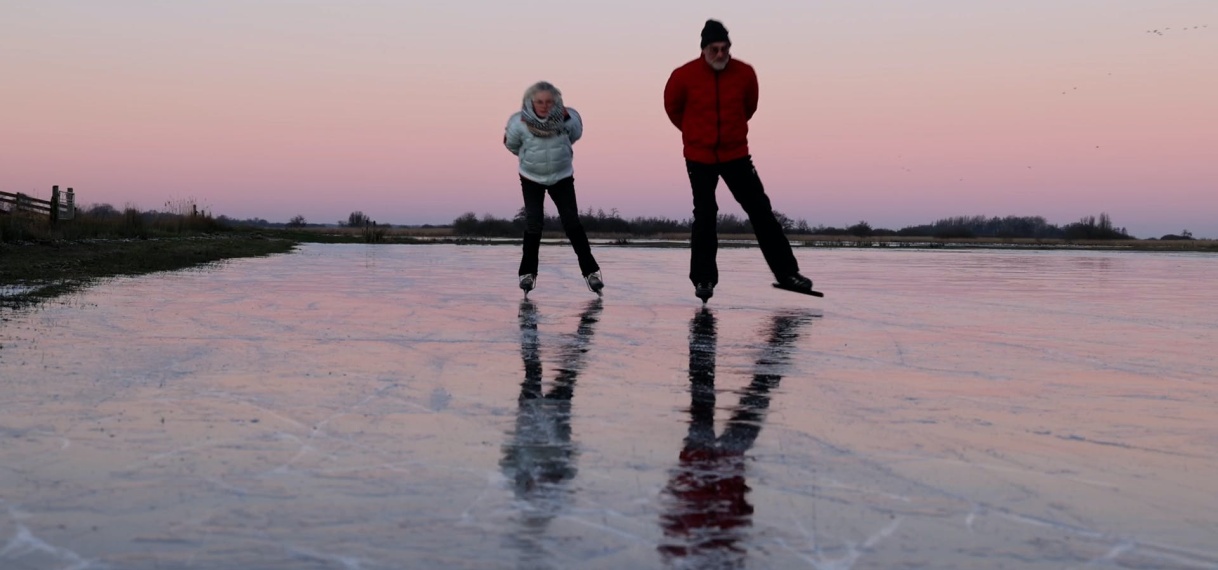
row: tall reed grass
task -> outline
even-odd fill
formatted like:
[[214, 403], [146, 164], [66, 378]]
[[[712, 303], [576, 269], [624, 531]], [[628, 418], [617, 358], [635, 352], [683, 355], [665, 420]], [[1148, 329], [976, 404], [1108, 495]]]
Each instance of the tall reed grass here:
[[0, 213], [0, 242], [42, 242], [64, 240], [72, 241], [86, 239], [141, 239], [221, 232], [231, 229], [216, 220], [208, 211], [200, 209], [193, 199], [166, 201], [164, 211], [153, 210], [142, 211], [132, 203], [119, 210], [108, 204], [98, 204], [77, 210], [73, 219], [61, 221], [52, 225], [48, 217], [27, 212], [14, 212]]

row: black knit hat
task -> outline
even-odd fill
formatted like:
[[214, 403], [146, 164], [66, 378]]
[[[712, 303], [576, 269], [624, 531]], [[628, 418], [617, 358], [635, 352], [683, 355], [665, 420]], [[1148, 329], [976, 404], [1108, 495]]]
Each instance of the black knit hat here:
[[721, 22], [713, 19], [708, 19], [704, 27], [701, 32], [701, 48], [705, 48], [708, 44], [718, 42], [727, 42], [730, 46], [731, 42], [728, 36], [728, 32]]

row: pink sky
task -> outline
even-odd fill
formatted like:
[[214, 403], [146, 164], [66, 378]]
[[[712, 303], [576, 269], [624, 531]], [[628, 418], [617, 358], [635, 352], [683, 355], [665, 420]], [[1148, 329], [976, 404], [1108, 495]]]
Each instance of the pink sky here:
[[[722, 19], [732, 35], [734, 55], [756, 66], [761, 82], [761, 107], [750, 128], [753, 156], [777, 210], [815, 225], [845, 226], [860, 221], [894, 229], [956, 215], [1040, 215], [1059, 225], [1103, 212], [1141, 238], [1189, 230], [1199, 237], [1218, 238], [1218, 32], [1218, 3], [1211, 0], [1081, 0], [986, 3], [957, 0], [789, 2], [456, 2], [211, 0], [207, 2], [18, 0], [0, 7], [0, 190], [47, 196], [53, 184], [75, 187], [80, 202], [157, 209], [172, 201], [193, 200], [216, 214], [284, 221], [299, 213], [311, 222], [336, 222], [356, 209], [383, 223], [447, 223], [465, 211], [510, 218], [521, 205], [514, 158], [501, 145], [503, 126], [525, 87], [540, 78], [554, 82], [586, 121], [586, 138], [576, 145], [576, 179], [580, 205], [633, 216], [688, 217], [691, 208], [678, 134], [663, 115], [661, 92], [671, 69], [698, 55], [698, 34], [706, 17]], [[723, 212], [740, 213], [724, 188], [720, 195]]]

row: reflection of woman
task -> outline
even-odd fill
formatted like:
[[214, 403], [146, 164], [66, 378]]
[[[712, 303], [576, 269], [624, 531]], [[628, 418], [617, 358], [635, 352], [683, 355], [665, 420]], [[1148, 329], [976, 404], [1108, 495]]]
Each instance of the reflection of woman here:
[[584, 358], [602, 307], [600, 299], [590, 302], [581, 315], [576, 334], [559, 349], [560, 366], [550, 389], [543, 392], [542, 378], [543, 374], [537, 326], [538, 317], [535, 305], [526, 299], [520, 305], [521, 354], [524, 366], [524, 379], [521, 384], [515, 428], [504, 448], [500, 465], [506, 477], [512, 482], [517, 498], [527, 502], [530, 507], [520, 513], [521, 528], [513, 537], [520, 551], [530, 558], [524, 566], [538, 567], [543, 551], [539, 543], [549, 522], [566, 503], [569, 493], [566, 484], [576, 475], [575, 460], [578, 449], [571, 439], [571, 402], [576, 379], [583, 367]]
[[743, 567], [746, 550], [739, 544], [752, 521], [753, 507], [746, 499], [745, 454], [757, 440], [770, 400], [770, 391], [777, 387], [782, 378], [780, 373], [799, 328], [809, 317], [803, 314], [780, 314], [773, 318], [764, 352], [756, 362], [753, 380], [744, 390], [721, 435], [716, 437], [714, 427], [715, 395], [716, 319], [705, 307], [691, 319], [689, 340], [690, 420], [684, 447], [666, 488], [667, 508], [660, 520], [667, 540], [658, 548], [668, 563], [687, 557], [690, 567], [723, 568]]
[[599, 266], [594, 258], [579, 217], [573, 178], [573, 143], [581, 138], [583, 130], [582, 119], [575, 110], [564, 106], [561, 93], [554, 85], [543, 81], [530, 86], [525, 92], [521, 110], [510, 117], [506, 127], [504, 143], [508, 150], [518, 156], [526, 226], [523, 241], [523, 253], [518, 273], [520, 287], [526, 294], [535, 287], [538, 269], [538, 258], [544, 218], [544, 198], [548, 191], [557, 209], [564, 230], [577, 256], [581, 272], [590, 290], [599, 295], [603, 285]]

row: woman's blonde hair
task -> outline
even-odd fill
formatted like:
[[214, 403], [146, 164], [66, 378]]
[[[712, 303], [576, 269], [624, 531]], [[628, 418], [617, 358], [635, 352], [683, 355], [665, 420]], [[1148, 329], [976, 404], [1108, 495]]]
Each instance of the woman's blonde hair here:
[[554, 95], [556, 105], [560, 107], [564, 107], [562, 100], [562, 95], [560, 90], [551, 83], [544, 81], [538, 81], [526, 89], [523, 98], [524, 103], [530, 103], [535, 95], [541, 91], [548, 91]]

